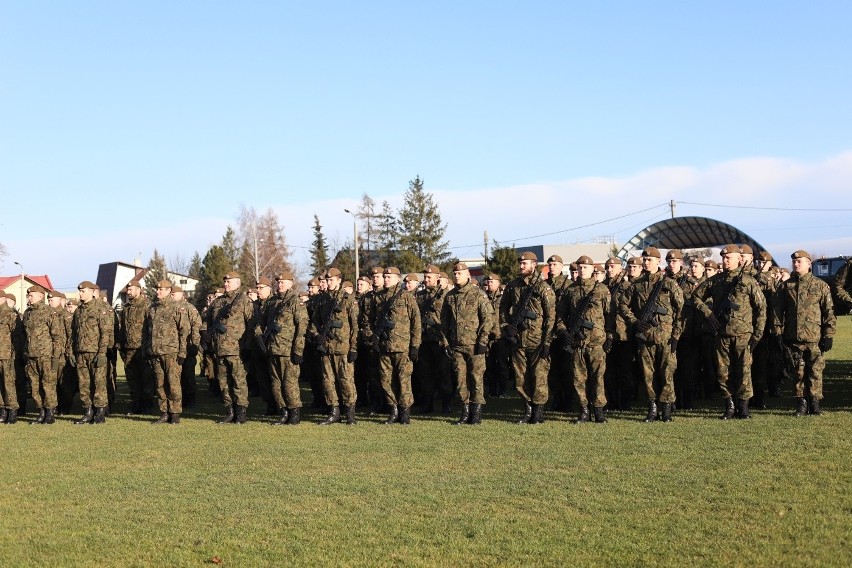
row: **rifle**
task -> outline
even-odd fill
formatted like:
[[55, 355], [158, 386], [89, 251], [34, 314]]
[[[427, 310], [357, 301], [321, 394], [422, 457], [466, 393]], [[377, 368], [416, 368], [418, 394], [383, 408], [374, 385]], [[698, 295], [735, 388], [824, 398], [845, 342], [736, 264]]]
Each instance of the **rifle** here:
[[513, 345], [517, 345], [519, 338], [519, 332], [525, 330], [528, 326], [526, 320], [535, 320], [538, 316], [534, 311], [527, 309], [529, 303], [535, 290], [535, 285], [541, 280], [541, 276], [540, 272], [536, 272], [536, 276], [530, 284], [524, 294], [521, 298], [506, 329], [507, 333], [505, 335], [506, 339]]
[[801, 352], [791, 349], [783, 340], [783, 338], [780, 334], [776, 336], [778, 345], [782, 353], [782, 357], [784, 364], [784, 370], [786, 375], [794, 381], [798, 380], [798, 376], [799, 370], [804, 368], [805, 364]]
[[714, 335], [718, 335], [719, 329], [723, 328], [730, 320], [731, 313], [741, 307], [731, 299], [737, 287], [741, 282], [745, 273], [744, 266], [724, 292], [724, 299], [718, 306], [714, 306], [712, 315], [717, 321], [720, 326], [714, 330], [712, 324], [710, 327]]
[[581, 330], [586, 329], [590, 330], [594, 328], [594, 323], [583, 318], [593, 297], [595, 291], [599, 283], [596, 281], [592, 288], [582, 299], [572, 314], [567, 327], [566, 338], [563, 349], [572, 355], [576, 347], [582, 339], [580, 335]]
[[389, 319], [390, 313], [396, 301], [404, 291], [404, 286], [400, 283], [397, 290], [392, 297], [383, 304], [381, 313], [377, 315], [374, 326], [373, 343], [373, 348], [376, 353], [380, 352], [380, 341], [389, 339], [389, 333], [394, 327], [394, 322]]
[[[439, 288], [435, 294], [429, 294], [423, 304], [423, 323], [424, 333], [434, 335], [435, 331], [435, 323], [440, 328], [440, 316], [435, 309], [435, 303], [439, 297], [443, 295], [444, 291]], [[427, 316], [432, 314], [436, 316], [434, 320], [427, 321]], [[440, 340], [440, 334], [436, 339]]]
[[[341, 329], [343, 326], [343, 322], [335, 316], [342, 311], [342, 305], [338, 302], [329, 296], [327, 301], [333, 302], [332, 313], [328, 315], [316, 337], [316, 349], [320, 354], [328, 354], [328, 342], [332, 329]], [[348, 298], [348, 294], [344, 292], [342, 299]]]
[[[665, 282], [665, 275], [661, 274], [659, 281], [655, 286], [645, 305], [642, 313], [639, 319], [639, 323], [646, 325], [650, 328], [656, 326], [658, 322], [657, 315], [665, 315], [669, 313], [665, 307], [659, 306], [659, 297]], [[643, 342], [647, 340], [647, 336], [643, 330], [636, 334], [636, 338]]]

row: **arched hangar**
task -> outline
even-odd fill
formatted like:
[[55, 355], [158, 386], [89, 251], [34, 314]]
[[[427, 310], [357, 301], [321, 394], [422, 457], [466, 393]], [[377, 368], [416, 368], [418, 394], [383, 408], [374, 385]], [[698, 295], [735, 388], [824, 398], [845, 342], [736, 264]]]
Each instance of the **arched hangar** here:
[[756, 253], [765, 249], [751, 237], [733, 226], [718, 220], [695, 216], [687, 216], [668, 219], [655, 223], [642, 230], [624, 244], [616, 255], [623, 260], [639, 255], [643, 249], [651, 246], [661, 249], [673, 249], [690, 250], [708, 248], [720, 248], [727, 244], [748, 244]]

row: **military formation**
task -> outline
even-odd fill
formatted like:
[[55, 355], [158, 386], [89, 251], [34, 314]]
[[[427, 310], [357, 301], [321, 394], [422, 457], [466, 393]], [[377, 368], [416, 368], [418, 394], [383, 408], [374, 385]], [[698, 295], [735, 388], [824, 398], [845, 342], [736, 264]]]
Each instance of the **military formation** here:
[[[786, 379], [795, 400], [794, 416], [820, 415], [826, 352], [832, 350], [836, 324], [831, 288], [811, 273], [811, 256], [802, 249], [791, 254], [792, 271], [781, 270], [767, 253], [731, 243], [720, 250], [721, 264], [669, 249], [664, 260], [659, 250], [650, 246], [624, 264], [614, 257], [601, 266], [585, 255], [566, 266], [557, 254], [546, 259], [546, 275], [533, 252], [519, 254], [517, 275], [504, 285], [498, 275], [487, 272], [479, 283], [463, 261], [452, 265], [452, 277], [433, 264], [405, 277], [397, 267], [373, 267], [353, 285], [334, 267], [309, 281], [307, 292], [297, 293], [292, 272], [259, 278], [247, 288], [237, 272], [229, 272], [200, 312], [186, 300], [183, 290], [166, 279], [157, 283], [155, 299], [149, 301], [139, 280], [128, 282], [120, 309], [112, 310], [91, 281], [80, 282], [76, 302], [36, 285], [26, 291], [27, 310], [17, 313], [14, 297], [6, 293], [0, 303], [0, 423], [16, 424], [22, 403], [31, 396], [38, 415], [30, 423], [48, 425], [69, 412], [78, 393], [83, 415], [74, 424], [103, 424], [114, 406], [118, 356], [123, 362], [129, 399], [128, 415], [159, 414], [153, 424], [179, 424], [183, 410], [195, 406], [197, 367], [223, 408], [219, 424], [245, 424], [251, 395], [261, 397], [274, 426], [295, 426], [302, 423], [301, 381], [311, 386], [313, 407], [324, 417], [318, 425], [356, 424], [358, 412], [382, 417], [384, 424], [410, 424], [412, 414], [453, 413], [454, 402], [461, 408], [453, 425], [480, 425], [487, 399], [508, 396], [512, 384], [520, 402], [519, 424], [539, 424], [548, 412], [576, 412], [575, 423], [606, 423], [608, 414], [645, 404], [645, 422], [669, 422], [677, 412], [692, 410], [696, 399], [718, 399], [723, 420], [751, 418], [751, 409], [764, 409], [766, 397], [779, 397]], [[844, 309], [852, 308], [852, 264], [851, 260], [837, 273], [833, 293]]]

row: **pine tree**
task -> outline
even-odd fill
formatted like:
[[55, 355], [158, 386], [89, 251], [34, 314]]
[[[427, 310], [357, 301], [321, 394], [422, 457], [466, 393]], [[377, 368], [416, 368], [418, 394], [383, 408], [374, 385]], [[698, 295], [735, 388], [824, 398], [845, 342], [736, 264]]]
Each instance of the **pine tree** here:
[[431, 194], [424, 190], [424, 182], [418, 176], [413, 180], [409, 182], [409, 187], [404, 196], [404, 204], [399, 213], [399, 248], [403, 251], [410, 251], [423, 264], [441, 264], [449, 259], [448, 243], [442, 240], [446, 231], [446, 225], [442, 223], [440, 212]]
[[491, 255], [488, 260], [488, 265], [489, 271], [497, 274], [501, 277], [501, 282], [506, 283], [518, 275], [518, 254], [514, 246], [508, 247], [502, 246], [495, 240], [492, 248]]
[[311, 265], [312, 275], [316, 275], [328, 268], [329, 262], [329, 257], [328, 246], [317, 214], [314, 214], [314, 226], [313, 231], [314, 235], [314, 239], [311, 250]]
[[224, 275], [232, 269], [232, 265], [226, 255], [222, 246], [218, 245], [212, 245], [201, 262], [199, 277], [199, 282], [195, 296], [197, 304], [199, 308], [203, 306], [207, 295], [222, 286]]
[[149, 298], [153, 300], [156, 296], [156, 291], [159, 281], [168, 279], [167, 274], [167, 270], [165, 258], [155, 249], [151, 258], [148, 263], [147, 272], [144, 278], [146, 291]]
[[240, 252], [240, 248], [237, 243], [237, 236], [233, 228], [229, 225], [227, 228], [221, 244], [222, 251], [229, 263], [229, 270], [237, 269]]
[[377, 241], [375, 253], [377, 263], [385, 267], [395, 265], [396, 261], [395, 253], [399, 245], [398, 240], [398, 229], [397, 214], [386, 200], [382, 202], [382, 211], [377, 218]]
[[190, 261], [189, 269], [187, 275], [195, 279], [200, 279], [201, 272], [202, 268], [202, 260], [198, 252], [199, 251], [195, 251]]

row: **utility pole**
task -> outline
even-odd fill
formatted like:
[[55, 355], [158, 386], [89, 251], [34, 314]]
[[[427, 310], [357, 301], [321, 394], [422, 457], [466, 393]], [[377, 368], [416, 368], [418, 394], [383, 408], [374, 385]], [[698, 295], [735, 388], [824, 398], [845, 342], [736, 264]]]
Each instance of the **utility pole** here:
[[483, 235], [484, 251], [484, 265], [486, 269], [488, 266], [488, 234], [487, 230], [485, 230]]
[[674, 219], [676, 215], [676, 203], [674, 200], [670, 200], [669, 207], [670, 205], [671, 214], [671, 218]]
[[355, 271], [354, 280], [356, 280], [360, 277], [359, 256], [358, 248], [359, 248], [358, 238], [357, 221], [357, 215], [348, 209], [344, 209], [345, 212], [349, 214], [353, 217], [353, 237], [354, 251]]

